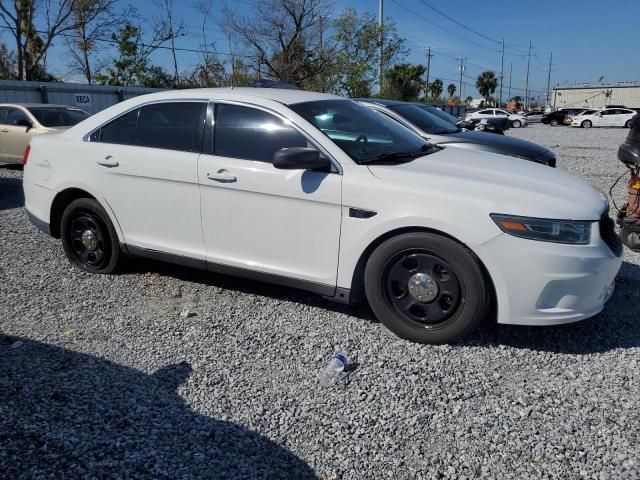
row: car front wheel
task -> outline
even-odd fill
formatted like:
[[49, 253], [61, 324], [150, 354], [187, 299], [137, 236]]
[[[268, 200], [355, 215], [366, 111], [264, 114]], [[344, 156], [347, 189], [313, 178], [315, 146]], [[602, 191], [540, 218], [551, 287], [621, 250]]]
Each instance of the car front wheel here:
[[523, 125], [522, 124], [520, 120], [514, 120], [512, 123], [512, 127], [515, 128], [519, 128]]
[[628, 120], [625, 124], [625, 128], [631, 128], [632, 121], [630, 120]]
[[376, 315], [386, 327], [400, 337], [414, 342], [435, 344], [452, 342], [467, 335], [477, 327], [485, 317], [489, 303], [487, 286], [479, 262], [467, 248], [451, 239], [433, 233], [410, 233], [394, 237], [381, 244], [372, 254], [367, 263], [365, 271], [365, 292], [370, 305]]
[[586, 120], [582, 122], [581, 127], [583, 128], [587, 128], [587, 129], [592, 127], [592, 122], [588, 120]]
[[552, 126], [556, 126], [558, 125], [558, 121], [556, 119], [552, 119], [550, 122], [551, 127]]
[[71, 263], [83, 270], [94, 273], [111, 273], [116, 270], [121, 257], [121, 253], [116, 232], [105, 210], [95, 199], [81, 198], [70, 203], [64, 211], [61, 220], [61, 234], [64, 251]]

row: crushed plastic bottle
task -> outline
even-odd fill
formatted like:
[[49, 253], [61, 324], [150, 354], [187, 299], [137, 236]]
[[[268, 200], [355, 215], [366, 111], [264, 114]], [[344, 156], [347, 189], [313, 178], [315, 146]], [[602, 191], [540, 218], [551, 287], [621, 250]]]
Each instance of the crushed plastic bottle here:
[[319, 380], [321, 385], [326, 387], [334, 384], [337, 380], [340, 375], [345, 369], [348, 363], [347, 357], [343, 354], [339, 352], [335, 352], [332, 356], [330, 361], [323, 371], [321, 372]]

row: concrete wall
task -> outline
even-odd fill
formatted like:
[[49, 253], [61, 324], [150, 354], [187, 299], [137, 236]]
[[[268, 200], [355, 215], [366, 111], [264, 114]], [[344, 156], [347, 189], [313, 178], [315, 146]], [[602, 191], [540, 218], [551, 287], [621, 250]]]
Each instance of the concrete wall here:
[[[552, 99], [553, 108], [570, 107], [599, 108], [603, 108], [607, 105], [623, 105], [630, 108], [640, 108], [640, 85], [632, 85], [626, 86], [612, 85], [608, 86], [573, 87], [556, 87], [553, 92]], [[606, 95], [610, 92], [610, 96]]]
[[55, 83], [0, 80], [0, 103], [46, 103], [76, 106], [92, 114], [107, 108], [119, 102], [136, 96], [159, 91], [160, 89], [133, 87], [123, 87], [65, 83]]

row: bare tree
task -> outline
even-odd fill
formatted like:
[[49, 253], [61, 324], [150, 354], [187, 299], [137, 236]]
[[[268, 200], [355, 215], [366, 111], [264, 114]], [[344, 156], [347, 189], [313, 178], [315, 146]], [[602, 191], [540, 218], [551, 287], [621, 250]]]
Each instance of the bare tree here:
[[172, 56], [174, 71], [174, 87], [178, 87], [180, 84], [180, 76], [179, 72], [176, 52], [175, 39], [185, 34], [185, 26], [183, 21], [179, 18], [175, 11], [174, 4], [174, 0], [154, 0], [154, 4], [162, 11], [162, 18], [157, 20], [156, 23], [163, 26], [162, 27], [166, 32], [170, 46]]
[[[18, 78], [22, 80], [30, 80], [37, 77], [39, 73], [45, 71], [46, 55], [54, 40], [58, 37], [74, 29], [73, 12], [77, 0], [0, 0], [0, 19], [11, 34], [15, 42], [16, 47]], [[41, 11], [40, 17], [44, 27], [42, 31], [38, 31], [35, 26], [36, 15]]]
[[122, 11], [118, 11], [118, 0], [76, 0], [73, 12], [73, 21], [74, 25], [73, 36], [66, 36], [66, 42], [71, 56], [70, 65], [74, 71], [82, 74], [89, 84], [93, 83], [95, 73], [105, 67], [107, 62], [103, 61], [98, 61], [97, 56], [104, 48], [104, 40], [109, 40], [112, 34], [129, 20], [135, 12], [130, 7]]
[[330, 63], [333, 47], [330, 43], [322, 40], [322, 31], [317, 25], [332, 12], [329, 0], [257, 0], [254, 12], [249, 16], [240, 15], [229, 7], [225, 7], [225, 18], [231, 31], [247, 45], [258, 66], [265, 65], [269, 76], [285, 82], [301, 85], [308, 79], [320, 72]]

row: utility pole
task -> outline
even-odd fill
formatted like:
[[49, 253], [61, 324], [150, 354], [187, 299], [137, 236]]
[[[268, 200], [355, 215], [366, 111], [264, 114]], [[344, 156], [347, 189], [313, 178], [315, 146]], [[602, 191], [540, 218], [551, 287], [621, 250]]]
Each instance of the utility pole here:
[[429, 88], [430, 66], [431, 57], [433, 56], [431, 53], [431, 47], [428, 47], [427, 59], [427, 63], [426, 82], [426, 86], [427, 94], [428, 96]]
[[384, 9], [384, 0], [379, 0], [379, 57], [379, 86], [380, 92], [382, 92], [383, 80], [383, 54], [384, 48], [383, 44], [384, 38], [383, 30], [384, 26], [384, 21], [383, 17]]
[[531, 40], [530, 42], [528, 54], [528, 59], [526, 75], [525, 91], [525, 95], [524, 110], [527, 111], [528, 109], [528, 100], [529, 88], [528, 90], [529, 84], [529, 79], [530, 63], [532, 44]]
[[551, 76], [552, 60], [552, 53], [551, 51], [550, 56], [549, 66], [548, 73], [547, 92], [545, 108], [550, 102], [550, 80]]
[[510, 73], [509, 78], [508, 97], [508, 101], [511, 101], [511, 94], [512, 76], [512, 62], [510, 62]]
[[501, 64], [500, 83], [499, 104], [500, 109], [502, 107], [503, 95], [503, 90], [504, 68], [504, 63], [505, 43], [503, 38], [502, 40], [502, 47]]
[[459, 89], [459, 93], [461, 97], [461, 99], [463, 94], [462, 89], [462, 83], [464, 68], [464, 58], [457, 58], [454, 60], [459, 60], [460, 62], [460, 70]]

